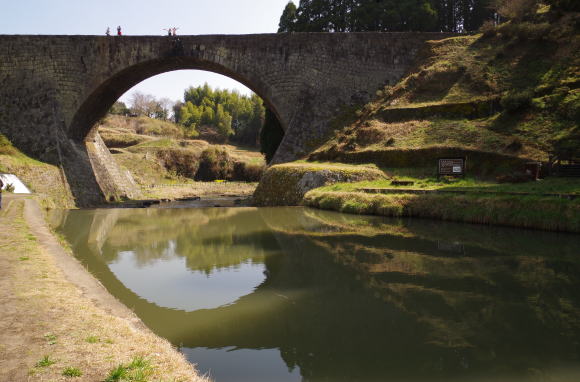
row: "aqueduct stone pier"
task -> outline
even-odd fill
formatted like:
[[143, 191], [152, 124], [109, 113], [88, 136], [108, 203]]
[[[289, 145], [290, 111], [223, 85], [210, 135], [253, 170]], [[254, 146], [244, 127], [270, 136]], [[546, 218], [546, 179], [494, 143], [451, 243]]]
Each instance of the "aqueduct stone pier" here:
[[378, 88], [397, 81], [409, 68], [418, 52], [427, 40], [445, 38], [446, 34], [430, 33], [293, 33], [289, 34], [182, 36], [176, 37], [132, 36], [115, 37], [97, 36], [30, 36], [8, 35], [0, 36], [0, 133], [5, 135], [20, 149], [32, 156], [61, 166], [79, 205], [91, 205], [111, 196], [132, 196], [135, 190], [128, 178], [115, 164], [93, 127], [123, 93], [141, 81], [157, 74], [180, 69], [200, 69], [226, 75], [244, 84], [256, 92], [275, 113], [285, 131], [285, 136], [275, 156], [276, 163], [293, 160], [307, 153], [329, 133], [331, 119], [345, 106], [366, 101]]

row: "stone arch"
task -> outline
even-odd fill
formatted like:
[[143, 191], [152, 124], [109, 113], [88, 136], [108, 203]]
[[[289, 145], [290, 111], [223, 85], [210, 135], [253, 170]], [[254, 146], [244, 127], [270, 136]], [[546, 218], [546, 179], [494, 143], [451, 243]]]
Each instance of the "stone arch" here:
[[[272, 95], [275, 91], [257, 75], [244, 75], [220, 63], [220, 58], [216, 56], [214, 60], [188, 56], [167, 56], [158, 58], [148, 59], [125, 67], [113, 74], [106, 77], [83, 98], [74, 112], [67, 129], [67, 135], [77, 152], [87, 159], [85, 169], [94, 173], [94, 180], [106, 200], [129, 198], [140, 198], [140, 192], [134, 183], [131, 176], [119, 168], [101, 138], [96, 132], [95, 125], [103, 117], [122, 94], [144, 80], [160, 74], [177, 70], [203, 70], [223, 75], [242, 83], [263, 99], [266, 106], [272, 110], [285, 130], [287, 125], [285, 120], [281, 118], [280, 110]], [[67, 177], [80, 177], [79, 170]], [[83, 194], [78, 191], [74, 194]]]
[[192, 57], [171, 57], [169, 58], [162, 58], [145, 61], [128, 67], [118, 72], [105, 80], [94, 89], [83, 101], [75, 112], [68, 129], [68, 134], [70, 138], [78, 142], [84, 140], [98, 121], [105, 116], [112, 105], [127, 91], [142, 81], [160, 74], [178, 70], [201, 70], [220, 74], [235, 80], [246, 86], [263, 99], [266, 106], [272, 110], [286, 131], [288, 124], [281, 115], [275, 101], [272, 99], [270, 86], [258, 78], [250, 79], [220, 64], [213, 62]]
[[[418, 52], [425, 47], [425, 42], [453, 36], [445, 33], [369, 33], [290, 33], [247, 35], [213, 35], [168, 37], [156, 36], [0, 36], [0, 129], [17, 147], [38, 159], [45, 160], [61, 166], [79, 207], [96, 205], [113, 196], [122, 198], [123, 194], [115, 190], [114, 183], [98, 177], [99, 168], [106, 174], [107, 160], [97, 165], [91, 162], [91, 151], [83, 144], [94, 124], [122, 94], [133, 85], [156, 74], [179, 69], [193, 69], [206, 70], [225, 75], [239, 81], [257, 93], [274, 112], [286, 132], [274, 158], [273, 163], [291, 161], [305, 156], [323, 142], [334, 129], [334, 119], [341, 110], [365, 103], [384, 85], [396, 83], [413, 64]], [[95, 137], [92, 143], [97, 152], [106, 154]]]

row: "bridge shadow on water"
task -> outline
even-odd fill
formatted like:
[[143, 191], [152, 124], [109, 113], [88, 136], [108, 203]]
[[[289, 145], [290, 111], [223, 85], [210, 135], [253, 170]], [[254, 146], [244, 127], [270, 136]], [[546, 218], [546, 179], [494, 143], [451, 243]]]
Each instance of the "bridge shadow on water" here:
[[[579, 236], [419, 220], [404, 220], [356, 216], [299, 208], [194, 209], [100, 210], [70, 211], [55, 219], [55, 224], [71, 244], [76, 255], [118, 299], [134, 311], [150, 329], [182, 348], [278, 349], [287, 368], [298, 368], [304, 381], [467, 380], [534, 380], [539, 376], [560, 377], [567, 381], [579, 377], [580, 303], [580, 240]], [[143, 297], [126, 285], [123, 274], [112, 270], [129, 252], [135, 268], [155, 267], [165, 260], [180, 259], [189, 274], [202, 274], [209, 278], [222, 271], [240, 269], [245, 264], [259, 265], [263, 275], [249, 293], [235, 297], [232, 301], [212, 308], [185, 309], [165, 305], [166, 301]], [[177, 290], [163, 290], [161, 294], [181, 293]]]

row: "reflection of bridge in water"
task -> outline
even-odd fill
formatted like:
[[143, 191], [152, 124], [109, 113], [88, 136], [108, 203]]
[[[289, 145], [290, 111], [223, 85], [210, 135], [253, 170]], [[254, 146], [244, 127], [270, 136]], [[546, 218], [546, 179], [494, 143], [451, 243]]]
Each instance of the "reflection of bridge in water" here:
[[[295, 208], [289, 209], [127, 210], [100, 210], [87, 219], [73, 211], [62, 226], [64, 232], [83, 232], [72, 245], [87, 266], [115, 296], [133, 310], [156, 333], [181, 346], [216, 348], [232, 347], [253, 349], [278, 348], [288, 366], [299, 366], [305, 378], [334, 377], [344, 380], [372, 380], [413, 376], [423, 378], [477, 374], [495, 375], [535, 368], [549, 367], [563, 359], [578, 359], [580, 295], [578, 291], [580, 272], [578, 260], [574, 258], [579, 241], [576, 236], [425, 221], [398, 222], [376, 218], [363, 218]], [[231, 266], [250, 259], [265, 264], [267, 278], [253, 292], [226, 306], [192, 312], [163, 308], [140, 297], [121, 283], [106, 265], [122, 250], [134, 250], [139, 261], [148, 262], [162, 255], [169, 239], [177, 243], [176, 253], [185, 257], [188, 269], [209, 272], [216, 268]]]

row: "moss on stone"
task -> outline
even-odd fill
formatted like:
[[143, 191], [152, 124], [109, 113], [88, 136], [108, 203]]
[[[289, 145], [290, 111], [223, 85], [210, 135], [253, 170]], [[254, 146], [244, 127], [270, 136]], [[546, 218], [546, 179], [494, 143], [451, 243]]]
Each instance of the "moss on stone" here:
[[358, 166], [341, 164], [296, 162], [272, 166], [265, 172], [254, 195], [254, 203], [259, 206], [269, 206], [300, 205], [304, 196], [309, 190], [319, 187], [339, 182], [349, 182], [380, 179], [385, 178], [385, 174], [374, 166]]

